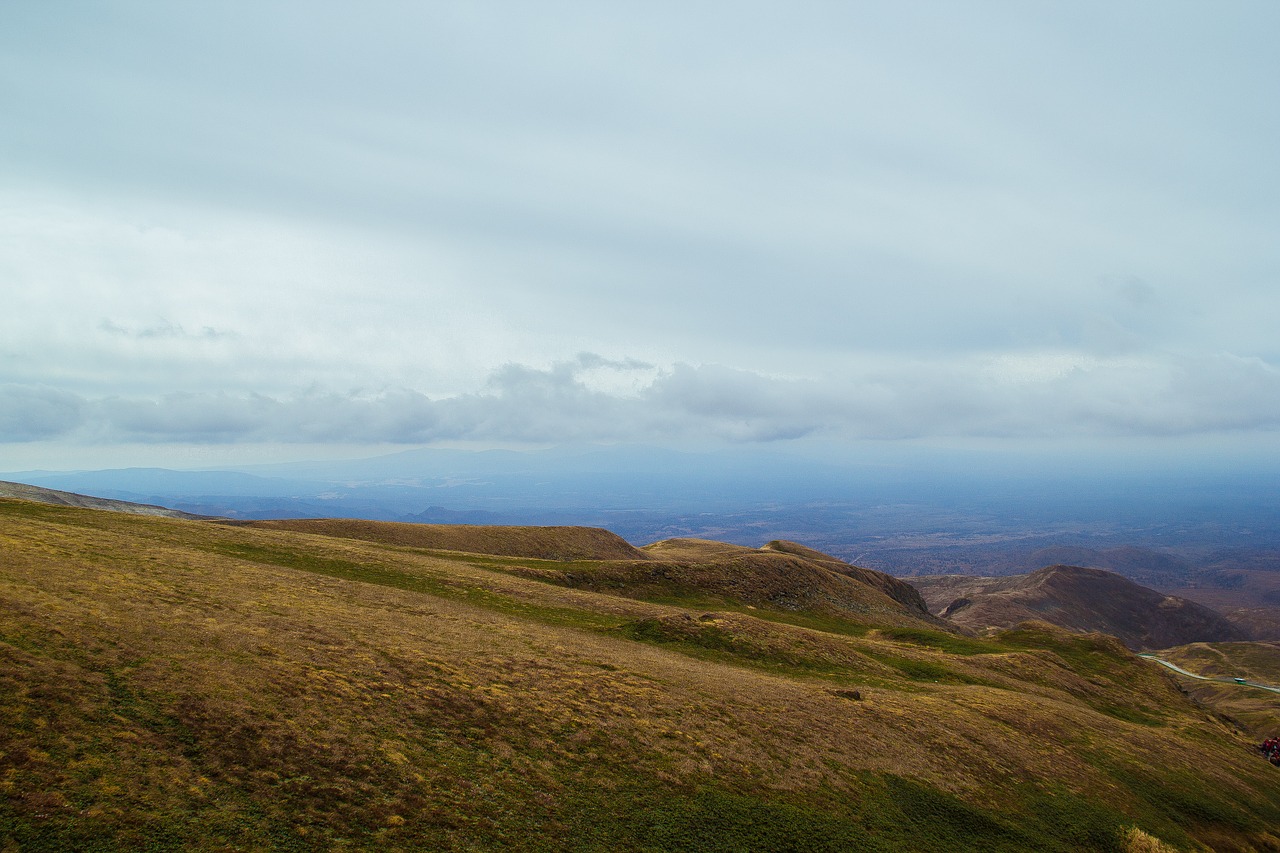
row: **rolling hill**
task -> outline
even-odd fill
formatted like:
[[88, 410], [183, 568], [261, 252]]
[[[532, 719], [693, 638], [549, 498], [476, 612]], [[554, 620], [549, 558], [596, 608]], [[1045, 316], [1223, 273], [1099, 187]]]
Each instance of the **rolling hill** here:
[[1247, 634], [1257, 639], [1275, 641], [1280, 640], [1280, 572], [1275, 569], [1280, 563], [1280, 554], [1271, 553], [1256, 562], [1263, 564], [1258, 568], [1242, 568], [1239, 561], [1228, 568], [1209, 568], [1186, 586], [1170, 589], [1169, 592], [1198, 602], [1217, 611]]
[[[1265, 642], [1231, 643], [1196, 643], [1160, 651], [1159, 656], [1195, 674], [1211, 679], [1226, 679], [1245, 678], [1251, 682], [1280, 687], [1280, 644]], [[1183, 688], [1196, 700], [1222, 714], [1240, 729], [1249, 733], [1258, 743], [1267, 738], [1280, 737], [1280, 696], [1273, 692], [1212, 680], [1208, 681], [1182, 677], [1177, 677]]]
[[[1262, 850], [1280, 847], [1276, 772], [1253, 751], [1250, 737], [1184, 694], [1172, 677], [1111, 639], [1032, 622], [984, 639], [949, 629], [824, 555], [782, 542], [758, 550], [683, 539], [648, 546], [641, 557], [552, 559], [508, 553], [512, 543], [473, 541], [463, 550], [386, 539], [375, 529], [298, 530], [135, 515], [0, 499], [0, 848], [31, 850], [606, 850], [850, 850], [891, 851]], [[568, 531], [530, 531], [579, 543], [606, 539]]]
[[198, 519], [206, 517], [160, 506], [120, 500], [108, 499], [7, 481], [0, 481], [0, 498], [12, 498], [58, 505], [95, 509], [133, 514], [175, 518]]
[[648, 556], [615, 534], [598, 528], [554, 526], [548, 527], [484, 525], [451, 525], [384, 522], [344, 519], [291, 519], [239, 522], [242, 526], [274, 530], [283, 530], [427, 549], [553, 560], [645, 560]]
[[1214, 611], [1197, 603], [1145, 588], [1111, 571], [1056, 564], [1025, 575], [996, 578], [979, 578], [968, 576], [932, 576], [912, 579], [935, 613], [957, 624], [979, 631], [1012, 627], [1027, 620], [1042, 620], [1076, 632], [1098, 631], [1121, 639], [1131, 649], [1161, 649], [1193, 642], [1246, 640], [1244, 633]]

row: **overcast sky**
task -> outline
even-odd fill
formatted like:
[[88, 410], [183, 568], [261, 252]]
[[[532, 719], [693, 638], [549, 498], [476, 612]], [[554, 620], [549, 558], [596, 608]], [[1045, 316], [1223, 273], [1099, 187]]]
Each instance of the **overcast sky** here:
[[7, 0], [0, 16], [0, 470], [225, 462], [426, 445], [533, 446], [585, 441], [663, 444], [985, 442], [1063, 448], [1171, 442], [1186, 450], [1238, 447], [1273, 456], [1280, 444], [1280, 5], [1273, 2], [1108, 2], [556, 3], [95, 2]]

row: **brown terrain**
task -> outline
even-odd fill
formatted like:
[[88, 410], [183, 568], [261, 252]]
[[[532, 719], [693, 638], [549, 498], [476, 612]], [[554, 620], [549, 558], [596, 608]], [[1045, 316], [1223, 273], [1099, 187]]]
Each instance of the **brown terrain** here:
[[1280, 693], [1232, 683], [1239, 677], [1255, 684], [1280, 687], [1280, 644], [1267, 642], [1233, 643], [1196, 643], [1160, 651], [1157, 656], [1209, 680], [1175, 676], [1187, 694], [1226, 718], [1256, 741], [1280, 737]]
[[[1250, 706], [1227, 714], [1190, 694], [1183, 680], [1103, 634], [1076, 634], [1041, 620], [983, 636], [927, 613], [905, 584], [791, 542], [749, 548], [701, 540], [666, 540], [632, 553], [598, 531], [562, 528], [428, 530], [340, 521], [252, 526], [110, 512], [5, 499], [0, 508], [0, 850], [670, 850], [1063, 851], [1280, 851], [1278, 776], [1254, 749], [1254, 732], [1268, 725]], [[1081, 570], [1050, 571], [1049, 592], [1065, 601], [1100, 582]], [[1212, 646], [1264, 677], [1275, 662], [1246, 643]], [[598, 559], [599, 547], [624, 555]]]
[[956, 575], [913, 578], [913, 583], [923, 594], [932, 612], [959, 625], [978, 631], [1008, 628], [1028, 620], [1040, 620], [1078, 632], [1098, 631], [1117, 637], [1132, 649], [1158, 649], [1198, 642], [1246, 640], [1244, 632], [1204, 605], [1143, 587], [1113, 572], [1073, 566], [1055, 565], [1028, 574], [997, 578], [982, 578]]
[[[920, 624], [952, 631], [952, 626], [931, 616], [915, 587], [885, 574], [854, 566], [794, 542], [774, 541], [758, 549], [701, 539], [669, 539], [637, 549], [613, 533], [599, 528], [416, 524], [341, 519], [229, 522], [232, 526], [285, 531], [375, 542], [434, 552], [454, 552], [526, 559], [525, 563], [507, 567], [510, 572], [561, 585], [641, 598], [703, 596], [711, 606], [718, 599], [788, 611], [868, 616], [874, 615], [900, 625]], [[549, 561], [551, 565], [529, 566], [527, 559]]]
[[648, 555], [611, 532], [600, 528], [422, 524], [341, 519], [290, 519], [230, 523], [240, 526], [271, 530], [283, 530], [426, 549], [554, 560], [648, 560]]
[[964, 574], [979, 577], [1003, 577], [1026, 574], [1048, 565], [1071, 565], [1110, 571], [1169, 595], [1194, 601], [1215, 610], [1249, 637], [1260, 640], [1280, 640], [1280, 551], [1268, 546], [1234, 546], [1229, 540], [1215, 544], [1151, 547], [1124, 546], [1093, 548], [1074, 545], [1057, 545], [1023, 552], [1014, 542], [983, 541], [946, 547], [901, 550], [901, 559], [884, 560], [880, 554], [870, 560], [916, 582], [917, 577]]
[[1219, 612], [1248, 635], [1256, 639], [1276, 641], [1280, 640], [1280, 572], [1273, 570], [1225, 569], [1212, 573], [1194, 585], [1173, 588], [1169, 592], [1195, 601]]
[[1244, 635], [1260, 640], [1280, 640], [1280, 554], [1272, 549], [1212, 548], [1156, 549], [1132, 547], [1118, 547], [1103, 549], [1060, 546], [1038, 550], [1024, 559], [1028, 568], [1053, 564], [1069, 564], [1109, 570], [1171, 595], [1193, 601], [1215, 610], [1240, 629]]
[[920, 594], [909, 584], [882, 573], [856, 567], [795, 543], [774, 541], [759, 549], [698, 539], [670, 539], [641, 548], [646, 561], [608, 560], [591, 565], [527, 567], [519, 569], [519, 573], [552, 583], [644, 599], [703, 599], [710, 606], [727, 601], [786, 612], [880, 620], [886, 624], [955, 631], [953, 626], [930, 615]]

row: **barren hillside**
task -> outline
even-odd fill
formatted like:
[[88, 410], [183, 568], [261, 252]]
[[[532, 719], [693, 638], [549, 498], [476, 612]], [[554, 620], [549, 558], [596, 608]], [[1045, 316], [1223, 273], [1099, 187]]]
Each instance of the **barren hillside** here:
[[979, 578], [964, 576], [937, 576], [912, 579], [935, 613], [959, 625], [975, 630], [1008, 628], [1030, 619], [1039, 619], [1078, 632], [1098, 631], [1120, 638], [1132, 649], [1164, 648], [1193, 642], [1246, 640], [1246, 635], [1220, 615], [1200, 604], [1145, 588], [1113, 572], [1070, 566], [1051, 566], [1026, 575], [997, 578]]

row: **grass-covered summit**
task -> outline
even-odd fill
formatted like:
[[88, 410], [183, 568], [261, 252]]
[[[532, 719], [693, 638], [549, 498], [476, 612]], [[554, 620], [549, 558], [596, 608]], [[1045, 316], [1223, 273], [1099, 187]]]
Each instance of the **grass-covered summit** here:
[[[143, 517], [0, 500], [0, 850], [435, 850], [859, 850], [886, 851], [1158, 849], [1275, 850], [1280, 809], [1276, 772], [1252, 751], [1250, 739], [1185, 696], [1168, 675], [1111, 639], [1032, 624], [983, 640], [946, 630], [879, 588], [829, 565], [823, 570], [876, 593], [857, 600], [845, 583], [814, 572], [824, 561], [787, 545], [741, 550], [685, 541], [613, 558], [520, 556], [504, 545], [390, 541], [378, 536]], [[806, 579], [780, 599], [769, 594], [797, 571]]]

